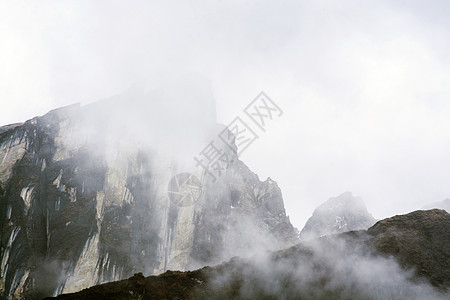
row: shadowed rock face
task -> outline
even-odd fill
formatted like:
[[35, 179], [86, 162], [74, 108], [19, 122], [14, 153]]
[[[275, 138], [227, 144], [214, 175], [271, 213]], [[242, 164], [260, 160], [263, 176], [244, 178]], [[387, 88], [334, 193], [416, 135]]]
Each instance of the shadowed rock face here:
[[404, 267], [414, 267], [416, 275], [426, 278], [435, 286], [442, 287], [450, 287], [450, 215], [444, 210], [433, 209], [426, 211], [417, 211], [404, 215], [397, 216], [379, 221], [367, 231], [371, 238], [370, 245], [376, 248], [379, 252], [396, 257], [400, 265]]
[[234, 258], [228, 262], [214, 267], [207, 267], [191, 272], [176, 272], [170, 271], [158, 276], [145, 277], [141, 274], [137, 274], [130, 279], [98, 286], [73, 294], [60, 295], [57, 299], [296, 299], [448, 299], [450, 284], [450, 237], [447, 232], [450, 227], [450, 215], [441, 209], [415, 212], [382, 220], [366, 231], [355, 231], [320, 238], [302, 243], [284, 250], [261, 255], [248, 259]]
[[331, 198], [326, 202], [317, 207], [303, 228], [300, 233], [300, 238], [303, 240], [311, 239], [331, 234], [341, 233], [354, 230], [361, 230], [366, 229], [373, 225], [376, 221], [370, 213], [368, 213], [367, 209], [361, 198], [355, 197], [350, 193], [346, 192], [337, 197]]
[[[65, 292], [74, 292], [96, 284], [126, 278], [139, 271], [147, 275], [162, 273], [169, 269], [183, 270], [221, 262], [235, 255], [243, 255], [254, 247], [269, 247], [288, 245], [296, 241], [297, 233], [286, 216], [280, 190], [275, 182], [269, 179], [263, 182], [242, 163], [231, 148], [225, 149], [230, 159], [222, 175], [214, 181], [193, 165], [193, 156], [202, 150], [225, 127], [214, 122], [213, 103], [207, 92], [193, 95], [197, 103], [191, 114], [183, 104], [171, 105], [167, 102], [174, 97], [176, 87], [170, 86], [170, 93], [163, 89], [151, 93], [133, 90], [110, 99], [84, 107], [76, 105], [59, 109], [21, 124], [0, 127], [0, 226], [1, 230], [0, 261], [0, 292], [4, 295], [37, 299]], [[198, 195], [188, 201], [179, 201], [167, 194], [174, 176], [187, 171], [199, 180]], [[181, 88], [183, 93], [190, 93], [190, 88]], [[182, 196], [191, 195], [188, 189]], [[268, 245], [263, 243], [268, 240], [274, 243]]]

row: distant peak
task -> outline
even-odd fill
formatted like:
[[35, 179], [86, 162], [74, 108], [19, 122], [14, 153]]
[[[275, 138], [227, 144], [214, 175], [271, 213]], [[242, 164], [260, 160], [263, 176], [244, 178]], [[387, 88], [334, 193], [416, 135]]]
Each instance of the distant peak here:
[[372, 215], [368, 212], [364, 202], [360, 197], [353, 196], [351, 192], [344, 192], [338, 196], [330, 198], [315, 209], [312, 216], [308, 220], [305, 226], [302, 230], [300, 234], [301, 239], [309, 239], [319, 237], [325, 235], [339, 233], [354, 230], [366, 229], [373, 225], [376, 221]]

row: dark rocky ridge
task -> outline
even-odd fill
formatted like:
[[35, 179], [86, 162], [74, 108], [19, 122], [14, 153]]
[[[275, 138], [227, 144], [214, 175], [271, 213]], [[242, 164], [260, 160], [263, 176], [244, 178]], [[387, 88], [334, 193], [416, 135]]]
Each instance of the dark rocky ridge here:
[[[214, 122], [213, 103], [206, 92], [195, 94], [196, 104], [193, 114], [178, 99], [173, 106], [167, 102], [175, 97], [176, 85], [156, 91], [133, 90], [104, 101], [84, 107], [75, 105], [55, 110], [21, 124], [0, 128], [0, 225], [1, 229], [0, 260], [0, 294], [10, 296], [37, 299], [65, 292], [77, 291], [96, 284], [126, 278], [139, 271], [147, 275], [162, 273], [169, 269], [185, 270], [221, 262], [235, 255], [243, 255], [252, 247], [281, 246], [295, 243], [297, 234], [286, 215], [280, 189], [273, 180], [262, 181], [241, 162], [233, 150], [227, 149], [230, 160], [224, 173], [216, 182], [200, 173], [192, 173], [201, 180], [202, 188], [200, 196], [186, 205], [170, 201], [167, 191], [171, 178], [184, 171], [182, 162], [193, 161], [192, 156], [202, 150], [225, 127]], [[188, 85], [179, 89], [185, 95], [193, 92]], [[157, 101], [162, 110], [155, 110]], [[262, 245], [267, 239], [272, 245]]]
[[392, 217], [378, 222], [366, 231], [371, 236], [370, 245], [382, 253], [396, 257], [399, 263], [403, 267], [414, 267], [416, 276], [427, 278], [434, 286], [439, 287], [446, 288], [450, 287], [450, 215], [444, 210], [432, 209], [434, 210], [423, 211], [419, 210], [408, 214]]
[[311, 239], [331, 234], [341, 233], [354, 230], [361, 230], [366, 229], [375, 224], [376, 220], [368, 211], [364, 203], [360, 197], [354, 197], [350, 192], [346, 192], [337, 197], [333, 197], [328, 200], [315, 209], [312, 216], [308, 220], [300, 233], [300, 238], [303, 240]]
[[431, 203], [424, 206], [422, 209], [443, 209], [450, 213], [450, 199], [446, 199], [441, 201]]
[[[224, 264], [214, 267], [208, 267], [190, 272], [167, 272], [159, 276], [151, 276], [146, 278], [141, 274], [137, 274], [130, 279], [98, 286], [73, 294], [61, 295], [56, 299], [236, 299], [448, 299], [450, 284], [450, 237], [448, 233], [450, 226], [450, 215], [441, 209], [415, 212], [382, 220], [366, 231], [354, 231], [320, 238], [313, 241], [305, 242], [287, 249], [246, 260], [235, 258]], [[429, 287], [425, 282], [430, 282], [434, 288]], [[399, 262], [402, 269], [398, 268], [395, 261]]]

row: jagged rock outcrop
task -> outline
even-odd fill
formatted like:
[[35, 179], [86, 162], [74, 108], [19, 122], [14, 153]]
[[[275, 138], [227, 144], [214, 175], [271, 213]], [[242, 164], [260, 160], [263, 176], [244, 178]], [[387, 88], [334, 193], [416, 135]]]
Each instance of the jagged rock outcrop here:
[[[228, 159], [221, 175], [214, 179], [205, 170], [198, 167], [193, 158], [226, 127], [215, 122], [214, 105], [209, 94], [178, 82], [155, 91], [134, 89], [112, 98], [83, 107], [75, 105], [55, 110], [26, 122], [0, 128], [0, 225], [1, 231], [0, 262], [0, 293], [11, 296], [37, 299], [66, 292], [74, 292], [93, 285], [126, 278], [137, 272], [142, 272], [146, 275], [159, 274], [168, 270], [183, 270], [221, 262], [235, 255], [243, 255], [253, 247], [271, 247], [287, 245], [294, 242], [297, 234], [286, 215], [280, 190], [274, 181], [269, 179], [263, 182], [240, 161], [232, 147], [220, 147]], [[258, 241], [258, 236], [264, 236], [277, 243], [265, 245]]]
[[366, 206], [360, 197], [354, 197], [349, 191], [336, 197], [331, 198], [327, 201], [315, 209], [312, 216], [308, 220], [300, 233], [300, 238], [304, 240], [320, 237], [326, 235], [344, 232], [354, 230], [361, 230], [366, 229], [373, 225], [376, 221], [370, 213], [368, 213]]
[[191, 272], [167, 272], [158, 276], [145, 277], [141, 274], [136, 274], [130, 279], [98, 286], [74, 294], [60, 295], [57, 299], [231, 299], [435, 299], [447, 299], [450, 295], [450, 238], [448, 231], [450, 224], [450, 215], [441, 209], [428, 211], [417, 211], [406, 215], [396, 216], [378, 222], [366, 231], [355, 231], [324, 237], [311, 241], [306, 241], [287, 249], [247, 259], [234, 258], [228, 262], [214, 267], [207, 267]]

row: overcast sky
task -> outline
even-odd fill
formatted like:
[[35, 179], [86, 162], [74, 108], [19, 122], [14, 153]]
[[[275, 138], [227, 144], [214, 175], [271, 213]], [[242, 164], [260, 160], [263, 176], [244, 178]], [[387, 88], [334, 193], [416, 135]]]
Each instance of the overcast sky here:
[[284, 111], [283, 115], [269, 124], [267, 132], [244, 152], [242, 158], [263, 180], [269, 177], [277, 181], [283, 192], [287, 211], [294, 225], [301, 229], [315, 207], [330, 198], [348, 190], [364, 199], [370, 212], [378, 219], [421, 208], [424, 204], [450, 198], [450, 1], [166, 1], [12, 1], [2, 0], [0, 6], [0, 125], [22, 121], [45, 113], [51, 109], [76, 102], [87, 103], [111, 96], [144, 79], [155, 85], [186, 70], [200, 72], [210, 79], [217, 104], [217, 114], [220, 122], [227, 124], [263, 89]]

